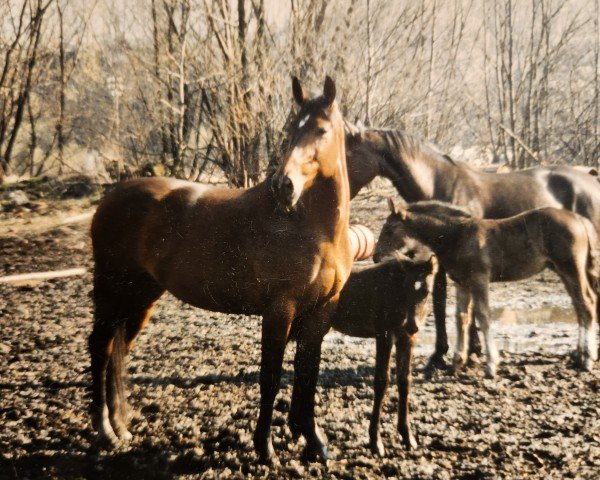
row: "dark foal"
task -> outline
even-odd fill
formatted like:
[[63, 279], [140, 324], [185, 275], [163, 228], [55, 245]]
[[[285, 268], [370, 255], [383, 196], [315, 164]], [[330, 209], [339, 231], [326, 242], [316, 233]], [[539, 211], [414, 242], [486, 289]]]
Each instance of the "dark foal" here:
[[374, 384], [374, 403], [369, 429], [370, 447], [372, 452], [381, 456], [385, 455], [385, 450], [379, 434], [379, 421], [383, 402], [389, 383], [389, 371], [392, 346], [396, 345], [396, 369], [399, 394], [398, 417], [398, 430], [407, 449], [415, 448], [417, 444], [411, 430], [409, 418], [409, 393], [412, 380], [411, 375], [412, 351], [418, 327], [425, 318], [427, 311], [427, 300], [437, 268], [435, 256], [426, 261], [415, 261], [408, 259], [391, 259], [379, 264], [354, 268], [341, 294], [339, 304], [332, 321], [332, 327], [341, 333], [355, 337], [376, 338], [376, 364]]
[[599, 246], [596, 230], [589, 219], [564, 209], [546, 208], [532, 210], [506, 219], [494, 220], [477, 219], [459, 207], [438, 201], [419, 202], [399, 207], [390, 199], [391, 214], [384, 225], [376, 249], [376, 256], [395, 251], [398, 236], [402, 244], [407, 233], [431, 248], [457, 286], [457, 344], [454, 360], [454, 372], [458, 371], [467, 360], [468, 336], [472, 312], [484, 334], [487, 356], [486, 376], [493, 377], [496, 373], [499, 357], [491, 329], [489, 298], [489, 283], [524, 280], [550, 267], [558, 274], [572, 300], [579, 324], [579, 334], [576, 360], [580, 367], [589, 371], [597, 357], [595, 332], [592, 328], [597, 318]]

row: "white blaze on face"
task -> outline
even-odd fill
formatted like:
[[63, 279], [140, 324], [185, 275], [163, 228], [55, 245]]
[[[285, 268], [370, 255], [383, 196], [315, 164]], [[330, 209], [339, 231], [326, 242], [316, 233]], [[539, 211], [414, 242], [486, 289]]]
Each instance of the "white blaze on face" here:
[[310, 117], [310, 115], [306, 115], [305, 117], [300, 120], [298, 124], [298, 128], [301, 128], [306, 124]]

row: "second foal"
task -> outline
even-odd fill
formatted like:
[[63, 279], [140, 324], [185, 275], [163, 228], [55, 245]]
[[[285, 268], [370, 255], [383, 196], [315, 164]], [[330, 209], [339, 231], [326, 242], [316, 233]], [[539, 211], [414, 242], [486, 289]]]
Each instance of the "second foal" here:
[[579, 337], [577, 347], [577, 363], [582, 368], [589, 371], [597, 358], [596, 341], [593, 326], [597, 316], [598, 257], [598, 241], [596, 231], [589, 220], [570, 211], [552, 208], [536, 209], [502, 220], [488, 220], [474, 218], [462, 209], [450, 204], [434, 201], [419, 202], [399, 207], [390, 199], [389, 204], [392, 212], [383, 228], [374, 255], [382, 255], [397, 248], [397, 244], [407, 234], [422, 242], [434, 251], [440, 263], [457, 285], [457, 344], [454, 360], [454, 371], [460, 369], [466, 363], [471, 304], [476, 318], [484, 334], [487, 353], [487, 377], [494, 377], [499, 359], [497, 350], [490, 330], [490, 310], [488, 296], [489, 282], [525, 280], [549, 267], [559, 275], [573, 303], [579, 323]]
[[411, 366], [414, 337], [427, 312], [427, 300], [437, 269], [435, 256], [426, 261], [414, 261], [410, 259], [390, 259], [378, 264], [354, 268], [342, 291], [336, 312], [333, 317], [332, 326], [335, 330], [347, 335], [366, 338], [376, 337], [376, 364], [374, 384], [374, 404], [369, 428], [370, 448], [373, 453], [383, 456], [385, 452], [378, 430], [383, 400], [389, 383], [389, 371], [392, 346], [396, 345], [397, 378], [399, 393], [398, 418], [398, 430], [407, 449], [415, 448], [417, 444], [411, 430], [409, 418], [409, 397], [411, 382]]

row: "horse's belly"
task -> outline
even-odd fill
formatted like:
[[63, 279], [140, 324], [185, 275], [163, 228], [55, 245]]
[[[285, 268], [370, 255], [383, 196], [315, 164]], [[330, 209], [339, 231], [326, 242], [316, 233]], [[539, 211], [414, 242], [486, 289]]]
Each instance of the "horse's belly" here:
[[494, 268], [490, 280], [492, 282], [509, 282], [523, 280], [531, 277], [543, 271], [546, 267], [546, 259], [521, 259], [515, 258], [513, 259], [507, 259], [507, 262]]
[[191, 280], [186, 276], [163, 282], [163, 286], [172, 294], [179, 299], [198, 308], [226, 313], [247, 314], [261, 314], [264, 309], [264, 303], [261, 297], [257, 282], [230, 282], [210, 280], [204, 278]]

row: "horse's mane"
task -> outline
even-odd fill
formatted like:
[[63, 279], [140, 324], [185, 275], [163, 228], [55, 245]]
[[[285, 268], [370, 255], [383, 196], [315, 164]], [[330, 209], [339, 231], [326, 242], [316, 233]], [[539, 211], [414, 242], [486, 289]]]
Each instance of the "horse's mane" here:
[[403, 130], [395, 129], [377, 128], [373, 128], [369, 130], [378, 133], [382, 140], [386, 145], [389, 152], [398, 155], [402, 158], [415, 158], [424, 155], [447, 162], [455, 166], [454, 160], [447, 154], [443, 152], [435, 145]]
[[468, 211], [461, 207], [448, 203], [435, 200], [431, 200], [429, 201], [422, 201], [409, 204], [407, 210], [412, 213], [417, 213], [439, 217], [443, 216], [446, 217], [452, 217], [462, 219], [472, 219], [473, 217]]

